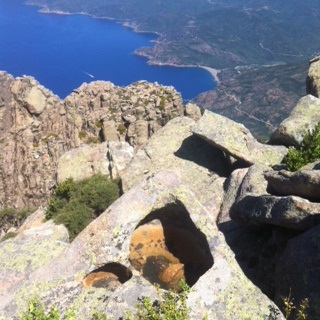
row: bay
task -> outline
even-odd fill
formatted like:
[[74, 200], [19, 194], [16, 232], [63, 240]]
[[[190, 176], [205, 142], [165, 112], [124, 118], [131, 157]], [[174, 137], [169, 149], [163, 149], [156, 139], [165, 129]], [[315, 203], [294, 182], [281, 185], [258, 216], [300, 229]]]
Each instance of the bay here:
[[85, 15], [70, 15], [42, 14], [38, 12], [38, 8], [24, 5], [23, 0], [0, 0], [0, 70], [4, 70], [15, 76], [30, 75], [34, 77], [43, 85], [62, 98], [85, 82], [96, 80], [103, 80], [110, 81], [119, 86], [123, 86], [139, 80], [145, 80], [173, 86], [181, 93], [184, 100], [190, 100], [200, 93], [214, 88], [216, 85], [212, 76], [208, 71], [200, 68], [192, 68], [148, 65], [147, 60], [134, 54], [134, 50], [140, 47], [152, 45], [152, 40], [156, 39], [156, 35], [145, 33], [135, 33], [131, 30], [113, 21], [102, 19], [94, 19]]

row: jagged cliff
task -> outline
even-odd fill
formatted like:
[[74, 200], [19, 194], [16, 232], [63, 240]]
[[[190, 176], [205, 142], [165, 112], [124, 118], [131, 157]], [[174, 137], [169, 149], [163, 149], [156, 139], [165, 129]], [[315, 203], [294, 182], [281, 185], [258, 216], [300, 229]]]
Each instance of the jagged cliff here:
[[183, 115], [184, 111], [180, 95], [171, 87], [165, 87], [145, 82], [138, 82], [126, 87], [118, 87], [109, 82], [95, 82], [88, 84], [84, 84], [79, 88], [74, 90], [65, 100], [61, 100], [31, 77], [15, 78], [1, 71], [0, 76], [0, 143], [1, 147], [0, 162], [0, 208], [9, 207], [21, 207], [45, 204], [56, 181], [57, 162], [59, 157], [65, 152], [73, 148], [90, 143], [96, 143], [102, 141], [127, 141], [132, 147], [139, 148], [155, 132], [164, 125], [172, 118]]

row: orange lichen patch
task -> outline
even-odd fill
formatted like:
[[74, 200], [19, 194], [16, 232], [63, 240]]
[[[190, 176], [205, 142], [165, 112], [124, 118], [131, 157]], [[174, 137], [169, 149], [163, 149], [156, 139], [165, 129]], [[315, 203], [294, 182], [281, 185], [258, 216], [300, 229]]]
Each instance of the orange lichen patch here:
[[197, 241], [197, 236], [188, 230], [155, 219], [148, 223], [142, 225], [137, 228], [132, 235], [130, 246], [130, 261], [134, 268], [142, 273], [143, 276], [152, 283], [158, 283], [163, 289], [177, 289], [178, 285], [181, 280], [186, 280], [189, 285], [193, 285], [202, 274], [211, 267], [212, 263], [207, 253]]
[[93, 286], [94, 287], [107, 287], [111, 286], [112, 287], [121, 285], [118, 279], [118, 278], [115, 274], [108, 272], [101, 271], [97, 272], [93, 272], [83, 279], [83, 283], [84, 287], [89, 287]]
[[119, 286], [127, 281], [132, 277], [132, 273], [129, 269], [122, 265], [118, 263], [109, 263], [93, 271], [84, 278], [82, 282], [84, 287], [89, 287], [106, 288], [112, 290], [116, 289]]

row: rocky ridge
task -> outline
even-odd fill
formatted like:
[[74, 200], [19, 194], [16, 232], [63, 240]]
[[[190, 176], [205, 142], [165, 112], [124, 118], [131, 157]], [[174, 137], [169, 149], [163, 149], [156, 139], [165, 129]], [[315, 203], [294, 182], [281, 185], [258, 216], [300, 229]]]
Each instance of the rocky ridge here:
[[[5, 72], [0, 72], [0, 145], [5, 152], [0, 153], [0, 208], [12, 206], [18, 208], [43, 204], [47, 201], [52, 188], [56, 183], [56, 175], [58, 160], [61, 155], [70, 149], [102, 141], [126, 142], [137, 150], [149, 137], [167, 123], [170, 119], [184, 114], [184, 109], [180, 95], [171, 87], [164, 87], [156, 83], [138, 82], [125, 87], [117, 87], [109, 82], [93, 82], [89, 84], [85, 83], [68, 96], [65, 100], [61, 100], [31, 77], [14, 78]], [[107, 146], [104, 154], [108, 153]]]
[[[125, 310], [132, 310], [141, 294], [156, 299], [156, 293], [151, 283], [157, 283], [162, 290], [175, 289], [182, 278], [193, 288], [187, 302], [191, 319], [200, 319], [204, 314], [210, 319], [284, 319], [277, 309], [283, 307], [282, 297], [290, 296], [297, 307], [304, 297], [309, 299], [308, 320], [319, 319], [319, 270], [318, 266], [320, 210], [320, 198], [314, 190], [319, 189], [319, 162], [311, 164], [295, 173], [287, 172], [280, 162], [287, 151], [287, 147], [265, 145], [257, 142], [246, 128], [230, 120], [206, 111], [201, 118], [194, 106], [187, 106], [194, 119], [177, 116], [152, 135], [139, 149], [133, 144], [135, 150], [132, 158], [125, 144], [111, 146], [111, 142], [106, 142], [110, 151], [106, 165], [112, 160], [124, 187], [124, 194], [77, 236], [71, 244], [66, 243], [63, 228], [59, 227], [62, 238], [51, 238], [52, 223], [37, 225], [39, 212], [24, 225], [16, 237], [0, 243], [0, 256], [10, 256], [10, 263], [5, 259], [0, 262], [0, 278], [3, 282], [0, 293], [0, 318], [9, 319], [20, 313], [30, 296], [37, 294], [47, 306], [56, 305], [62, 313], [72, 306], [77, 310], [77, 319], [89, 319], [94, 309], [118, 320]], [[68, 151], [58, 160], [61, 171], [71, 162], [73, 168], [79, 163], [79, 170], [74, 170], [77, 177], [105, 169], [99, 148], [104, 144], [87, 149], [79, 148]], [[33, 234], [39, 234], [39, 241], [36, 245], [41, 249], [41, 241], [62, 241], [61, 252], [54, 252], [49, 256], [39, 253], [44, 259], [31, 256], [28, 264], [25, 263], [24, 249], [32, 242]], [[315, 110], [291, 121], [302, 127], [307, 121], [312, 129]], [[293, 136], [289, 124], [283, 136]], [[17, 246], [22, 254], [10, 254]], [[69, 175], [60, 173], [61, 181]], [[32, 93], [29, 102], [38, 94]], [[305, 101], [314, 101], [308, 95]], [[311, 65], [320, 63], [316, 59]]]

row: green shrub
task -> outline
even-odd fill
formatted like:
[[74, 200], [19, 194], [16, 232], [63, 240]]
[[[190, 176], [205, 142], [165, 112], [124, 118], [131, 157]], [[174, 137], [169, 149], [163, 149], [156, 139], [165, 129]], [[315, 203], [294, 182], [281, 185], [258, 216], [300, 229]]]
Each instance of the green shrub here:
[[121, 125], [120, 123], [117, 129], [117, 131], [121, 134], [127, 133], [126, 132], [126, 126], [125, 128], [124, 124], [121, 123]]
[[135, 313], [127, 312], [125, 319], [128, 320], [140, 320], [144, 319], [153, 320], [185, 320], [190, 319], [189, 314], [189, 310], [187, 306], [187, 300], [188, 294], [190, 290], [189, 286], [183, 281], [181, 281], [180, 284], [181, 291], [179, 293], [170, 291], [168, 291], [162, 294], [158, 294], [159, 296], [156, 301], [152, 301], [150, 298], [146, 297], [141, 298], [137, 304]]
[[61, 317], [59, 312], [55, 306], [50, 308], [49, 311], [45, 311], [45, 307], [44, 304], [37, 299], [36, 298], [29, 301], [28, 304], [27, 310], [21, 315], [20, 319], [23, 320], [75, 320], [76, 318], [75, 311], [74, 313], [73, 309], [68, 309], [64, 317]]
[[48, 208], [46, 212], [46, 219], [53, 219], [56, 223], [65, 225], [69, 232], [71, 240], [75, 238], [88, 224], [106, 210], [108, 206], [116, 200], [119, 196], [119, 188], [116, 182], [114, 182], [105, 175], [98, 174], [78, 182], [74, 181], [70, 178], [59, 185], [51, 196]]
[[13, 238], [17, 235], [15, 232], [9, 232], [5, 234], [0, 240], [0, 242], [2, 242], [8, 239]]
[[318, 123], [314, 129], [307, 132], [306, 133], [301, 144], [298, 148], [290, 148], [286, 156], [284, 157], [283, 162], [287, 165], [288, 170], [293, 171], [297, 171], [303, 166], [307, 164], [315, 161], [320, 158], [320, 123]]
[[86, 136], [86, 132], [84, 131], [80, 131], [78, 135], [80, 139], [84, 139]]

